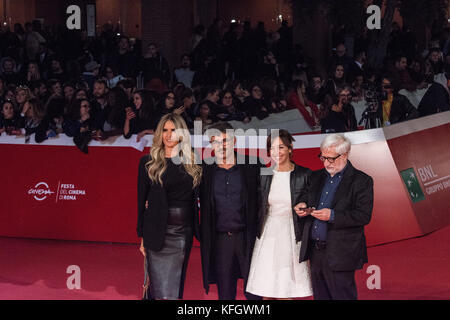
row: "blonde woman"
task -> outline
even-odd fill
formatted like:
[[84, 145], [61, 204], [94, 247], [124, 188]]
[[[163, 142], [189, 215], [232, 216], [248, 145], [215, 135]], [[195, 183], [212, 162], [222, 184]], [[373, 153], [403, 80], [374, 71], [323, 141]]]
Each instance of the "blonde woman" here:
[[16, 94], [15, 98], [17, 103], [18, 111], [21, 113], [25, 114], [24, 109], [26, 102], [30, 100], [30, 99], [34, 97], [31, 92], [29, 88], [26, 86], [18, 86], [16, 90]]
[[201, 178], [201, 167], [195, 164], [195, 156], [191, 147], [189, 131], [182, 117], [174, 114], [166, 114], [160, 121], [156, 129], [150, 154], [142, 158], [139, 165], [138, 184], [138, 211], [137, 234], [142, 238], [140, 250], [149, 264], [150, 290], [153, 297], [158, 300], [171, 300], [182, 299], [187, 265], [194, 234], [198, 238], [199, 223], [198, 212], [197, 191]]

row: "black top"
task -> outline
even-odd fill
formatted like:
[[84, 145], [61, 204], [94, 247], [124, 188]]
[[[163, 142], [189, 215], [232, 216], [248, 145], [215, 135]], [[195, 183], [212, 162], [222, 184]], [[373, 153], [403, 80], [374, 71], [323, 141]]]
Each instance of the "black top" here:
[[336, 112], [332, 110], [330, 110], [328, 116], [322, 120], [321, 125], [322, 133], [336, 133], [345, 132], [347, 131], [346, 120], [345, 115], [341, 112]]
[[425, 116], [441, 112], [450, 110], [450, 105], [449, 94], [441, 84], [434, 82], [427, 91], [423, 97], [418, 107], [418, 110], [421, 116]]
[[129, 139], [133, 134], [137, 134], [145, 130], [155, 130], [157, 126], [157, 117], [153, 117], [149, 119], [146, 119], [140, 116], [139, 112], [134, 111], [136, 112], [136, 117], [130, 120], [130, 126], [129, 133], [123, 136], [127, 139]]
[[193, 179], [186, 171], [183, 164], [175, 164], [170, 158], [166, 158], [167, 168], [162, 177], [163, 187], [166, 192], [169, 207], [189, 207], [192, 201], [193, 195]]
[[336, 112], [330, 109], [328, 116], [322, 119], [321, 123], [322, 133], [336, 133], [352, 131], [357, 131], [357, 123], [353, 106], [347, 103], [344, 107], [342, 112]]
[[[149, 177], [146, 165], [151, 158], [148, 156], [143, 156], [139, 163], [137, 187], [138, 187], [137, 194], [138, 205], [137, 233], [138, 237], [142, 237], [144, 242], [144, 247], [154, 251], [160, 251], [163, 247], [167, 229], [168, 213], [169, 206], [167, 197], [168, 197], [167, 190], [158, 183], [153, 183]], [[198, 188], [195, 188], [192, 193], [189, 208], [191, 208], [194, 230], [194, 236], [200, 240], [198, 202]], [[175, 176], [168, 174], [171, 178], [170, 180]], [[175, 171], [178, 176], [180, 176], [179, 172]], [[168, 182], [168, 188], [172, 183]], [[145, 206], [148, 201], [148, 208]]]
[[264, 107], [268, 110], [270, 109], [269, 108], [262, 99], [255, 99], [252, 97], [248, 97], [245, 101], [243, 107], [246, 113], [251, 117], [255, 116], [260, 120], [261, 120], [268, 117], [269, 116], [269, 112], [267, 111], [263, 111], [262, 108]]
[[23, 128], [24, 128], [25, 122], [23, 117], [15, 116], [11, 119], [5, 119], [2, 117], [0, 117], [0, 128], [5, 128], [7, 133], [13, 130], [17, 130]]
[[214, 198], [217, 217], [216, 227], [218, 232], [233, 232], [240, 231], [245, 229], [245, 221], [242, 212], [242, 208], [243, 204], [242, 199], [242, 181], [241, 172], [238, 166], [236, 165], [228, 170], [217, 166], [214, 175], [214, 182], [213, 186], [214, 190]]

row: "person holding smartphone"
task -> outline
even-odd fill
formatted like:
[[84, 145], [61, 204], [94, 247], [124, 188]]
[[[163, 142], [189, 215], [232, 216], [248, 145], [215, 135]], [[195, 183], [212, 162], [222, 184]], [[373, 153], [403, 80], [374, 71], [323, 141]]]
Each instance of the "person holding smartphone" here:
[[153, 134], [156, 127], [157, 121], [155, 106], [155, 100], [151, 92], [147, 90], [138, 90], [133, 95], [133, 105], [126, 108], [126, 116], [124, 125], [123, 134], [126, 139], [130, 139], [133, 134], [137, 134], [137, 141], [139, 142], [141, 138], [147, 134]]
[[[351, 142], [344, 136], [340, 134], [333, 134], [327, 136], [321, 145], [321, 152], [319, 156], [324, 165], [323, 169], [313, 172], [307, 190], [303, 193], [294, 209], [297, 214], [301, 219], [302, 233], [302, 243], [300, 251], [300, 262], [310, 260], [312, 284], [315, 300], [357, 300], [357, 290], [355, 280], [355, 270], [360, 269], [368, 262], [366, 242], [364, 228], [371, 220], [373, 205], [373, 180], [370, 176], [355, 168], [348, 159], [351, 148]], [[315, 210], [307, 209], [315, 206]]]
[[312, 291], [310, 273], [308, 262], [299, 262], [299, 257], [301, 242], [301, 231], [293, 208], [297, 200], [304, 191], [308, 183], [311, 170], [296, 164], [292, 161], [293, 144], [294, 138], [287, 130], [279, 130], [278, 134], [270, 135], [267, 139], [267, 148], [275, 166], [272, 175], [261, 175], [260, 180], [260, 198], [261, 204], [258, 212], [258, 231], [252, 258], [247, 287], [248, 292], [262, 297], [266, 300], [277, 299], [289, 299], [312, 296]]

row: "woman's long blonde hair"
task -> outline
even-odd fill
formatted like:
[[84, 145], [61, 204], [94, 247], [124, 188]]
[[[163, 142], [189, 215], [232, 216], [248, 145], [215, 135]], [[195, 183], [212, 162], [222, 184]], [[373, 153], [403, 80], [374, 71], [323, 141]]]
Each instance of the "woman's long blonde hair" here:
[[191, 146], [191, 142], [189, 130], [184, 120], [181, 116], [172, 113], [164, 116], [162, 118], [158, 124], [154, 135], [152, 147], [150, 151], [150, 159], [146, 164], [146, 166], [149, 177], [153, 183], [158, 183], [163, 186], [162, 177], [167, 168], [167, 162], [165, 156], [165, 147], [163, 141], [163, 130], [166, 122], [171, 121], [174, 125], [180, 142], [176, 145], [178, 160], [181, 160], [187, 173], [193, 178], [193, 188], [199, 185], [201, 180], [202, 170], [200, 166], [196, 164], [196, 156]]

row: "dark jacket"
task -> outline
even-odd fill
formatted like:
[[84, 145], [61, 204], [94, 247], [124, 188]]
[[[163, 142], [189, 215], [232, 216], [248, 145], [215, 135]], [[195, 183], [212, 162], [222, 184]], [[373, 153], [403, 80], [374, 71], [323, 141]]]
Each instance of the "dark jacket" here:
[[[334, 209], [334, 222], [328, 224], [327, 241], [327, 260], [332, 270], [337, 271], [350, 271], [362, 268], [364, 264], [368, 262], [366, 242], [364, 231], [364, 226], [370, 222], [372, 214], [373, 204], [373, 179], [365, 173], [354, 168], [350, 162], [349, 162], [335, 195], [332, 205], [330, 209]], [[310, 207], [318, 207], [322, 191], [327, 175], [325, 169], [313, 172], [311, 176], [310, 183], [308, 189], [299, 200], [299, 203], [304, 202]], [[302, 241], [300, 253], [300, 262], [307, 261], [310, 257], [311, 244], [310, 237], [310, 232], [314, 217], [309, 215], [300, 219], [300, 229], [302, 229]]]
[[[168, 211], [168, 204], [166, 192], [160, 184], [153, 183], [148, 176], [145, 164], [150, 160], [148, 155], [141, 158], [139, 163], [138, 180], [137, 186], [138, 188], [138, 203], [137, 236], [143, 238], [144, 242], [144, 247], [153, 251], [160, 251], [164, 244], [165, 235], [167, 227]], [[194, 235], [199, 240], [199, 227], [198, 194], [198, 187], [194, 193], [195, 195], [192, 200]], [[148, 209], [144, 208], [147, 200], [149, 204]]]
[[[392, 103], [389, 121], [392, 124], [398, 123], [409, 120], [414, 119], [419, 117], [419, 113], [415, 107], [409, 102], [408, 98], [400, 94], [394, 94], [393, 102]], [[378, 115], [382, 120], [382, 114], [383, 110], [382, 105], [382, 101], [378, 111]]]
[[[200, 205], [201, 209], [200, 220], [201, 252], [203, 284], [207, 294], [209, 291], [209, 284], [216, 283], [215, 269], [213, 265], [213, 255], [215, 251], [216, 221], [213, 187], [214, 179], [214, 175], [217, 165], [215, 164], [204, 164], [202, 180], [200, 187]], [[247, 263], [246, 268], [250, 269], [251, 256], [256, 238], [257, 228], [258, 194], [258, 186], [261, 166], [257, 164], [249, 164], [249, 158], [245, 156], [245, 164], [239, 164], [243, 178], [243, 212], [246, 224], [245, 237], [245, 248], [243, 248], [247, 258]]]
[[[263, 99], [259, 99], [259, 100], [255, 99], [252, 97], [247, 97], [243, 104], [244, 111], [248, 114], [247, 115], [251, 117], [256, 117], [260, 120], [267, 118], [269, 115], [269, 107]], [[262, 110], [262, 108], [266, 108], [266, 111]]]
[[358, 130], [354, 107], [350, 104], [346, 104], [343, 108], [342, 112], [337, 112], [330, 110], [327, 116], [321, 120], [321, 129], [322, 133], [336, 133], [354, 131]]
[[130, 120], [129, 125], [129, 133], [125, 135], [124, 133], [124, 135], [125, 139], [129, 139], [131, 138], [133, 134], [138, 134], [143, 131], [146, 130], [156, 130], [157, 124], [158, 124], [157, 120], [160, 118], [153, 116], [149, 119], [143, 118], [137, 111], [133, 111], [136, 113], [136, 117]]
[[[299, 199], [304, 196], [303, 194], [306, 190], [312, 170], [296, 165], [290, 176], [290, 182], [291, 202], [292, 208], [299, 203]], [[268, 199], [270, 191], [273, 175], [262, 175], [260, 179], [260, 198], [261, 204], [258, 213], [258, 230], [257, 237], [260, 238], [262, 234], [267, 216], [269, 207], [268, 203]], [[301, 241], [301, 236], [302, 232], [299, 228], [298, 220], [300, 219], [295, 213], [294, 209], [292, 210], [296, 242]]]
[[418, 107], [418, 110], [421, 116], [426, 116], [450, 110], [450, 100], [448, 91], [444, 88], [441, 84], [434, 82], [427, 91], [423, 97]]

